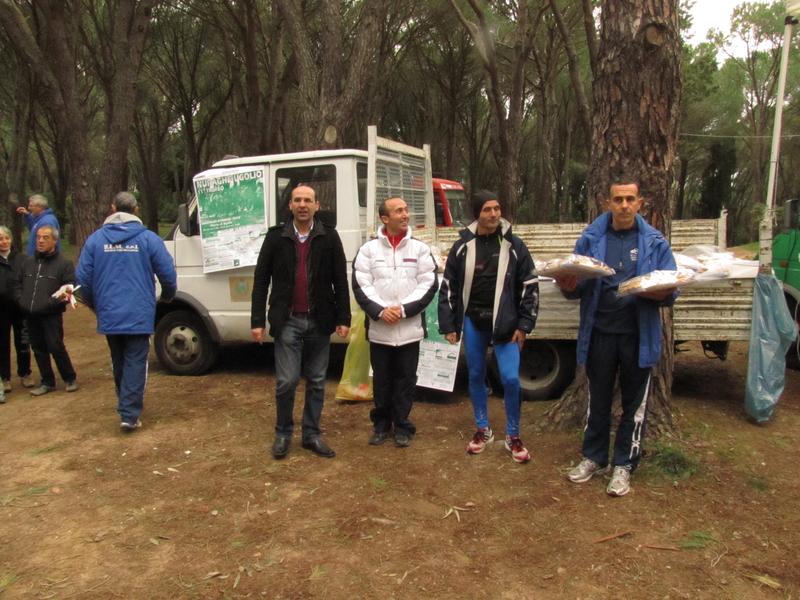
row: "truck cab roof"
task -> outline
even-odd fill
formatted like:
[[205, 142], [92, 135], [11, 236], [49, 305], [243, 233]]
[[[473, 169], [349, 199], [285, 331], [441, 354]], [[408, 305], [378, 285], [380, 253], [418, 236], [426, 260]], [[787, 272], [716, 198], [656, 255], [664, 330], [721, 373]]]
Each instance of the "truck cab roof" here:
[[280, 154], [274, 154], [232, 158], [228, 158], [215, 162], [212, 166], [213, 168], [222, 167], [233, 167], [255, 165], [271, 163], [305, 160], [327, 159], [341, 157], [359, 157], [366, 160], [368, 157], [368, 152], [364, 150], [352, 149], [336, 149], [332, 150], [320, 150]]

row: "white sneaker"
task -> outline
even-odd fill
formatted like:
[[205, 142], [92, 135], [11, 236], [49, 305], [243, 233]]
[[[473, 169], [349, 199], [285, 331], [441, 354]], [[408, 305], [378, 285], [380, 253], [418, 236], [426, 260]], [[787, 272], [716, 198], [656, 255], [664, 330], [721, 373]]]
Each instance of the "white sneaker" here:
[[123, 433], [129, 433], [134, 431], [142, 427], [142, 421], [137, 419], [137, 421], [132, 424], [127, 422], [123, 422], [119, 425]]
[[568, 477], [572, 482], [581, 483], [588, 481], [596, 474], [605, 473], [609, 467], [602, 467], [596, 462], [588, 458], [584, 458], [579, 465], [570, 471]]
[[487, 444], [492, 442], [494, 438], [491, 428], [484, 429], [478, 429], [468, 446], [467, 453], [474, 454], [481, 453]]
[[626, 494], [630, 491], [630, 466], [616, 466], [614, 468], [612, 477], [607, 489], [607, 493], [612, 496], [622, 496]]
[[530, 461], [530, 454], [524, 446], [519, 436], [511, 437], [506, 435], [505, 445], [505, 449], [510, 452], [511, 452], [513, 460], [518, 463], [525, 463]]

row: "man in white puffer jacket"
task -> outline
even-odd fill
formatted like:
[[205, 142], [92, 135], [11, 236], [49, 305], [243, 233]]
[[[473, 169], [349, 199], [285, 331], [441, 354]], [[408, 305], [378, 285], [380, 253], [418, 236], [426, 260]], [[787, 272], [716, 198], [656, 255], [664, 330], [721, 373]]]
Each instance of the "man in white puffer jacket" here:
[[368, 241], [360, 248], [353, 262], [353, 290], [356, 300], [367, 315], [367, 337], [370, 342], [370, 356], [373, 372], [373, 393], [375, 406], [369, 414], [374, 428], [368, 444], [380, 445], [390, 437], [393, 424], [395, 445], [400, 448], [408, 446], [417, 430], [409, 418], [412, 407], [419, 353], [419, 342], [427, 335], [424, 311], [436, 295], [438, 284], [435, 261], [427, 244], [412, 237], [407, 206], [402, 198], [391, 198], [381, 204], [378, 211], [384, 226], [380, 228], [376, 238]]

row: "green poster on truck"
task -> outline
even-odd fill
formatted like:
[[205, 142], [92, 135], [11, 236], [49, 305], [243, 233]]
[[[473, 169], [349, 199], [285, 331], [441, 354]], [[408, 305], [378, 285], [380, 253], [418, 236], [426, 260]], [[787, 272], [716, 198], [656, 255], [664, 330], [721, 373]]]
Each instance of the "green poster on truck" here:
[[237, 167], [201, 172], [193, 178], [197, 198], [203, 257], [203, 272], [206, 273], [255, 265], [266, 231], [266, 172], [264, 167]]

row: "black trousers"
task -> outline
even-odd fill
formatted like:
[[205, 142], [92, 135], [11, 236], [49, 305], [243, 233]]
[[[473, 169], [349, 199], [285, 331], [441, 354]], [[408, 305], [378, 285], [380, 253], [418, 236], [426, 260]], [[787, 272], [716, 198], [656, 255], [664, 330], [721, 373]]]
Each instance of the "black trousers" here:
[[29, 347], [25, 321], [21, 311], [3, 306], [0, 310], [0, 377], [4, 380], [11, 380], [11, 340], [10, 335], [12, 330], [17, 359], [17, 373], [21, 378], [31, 374], [31, 352]]
[[416, 427], [408, 418], [412, 408], [419, 354], [419, 341], [401, 346], [393, 346], [374, 343], [370, 343], [370, 356], [373, 372], [373, 394], [375, 406], [369, 414], [376, 432], [388, 432], [394, 424], [395, 433], [405, 432], [410, 435], [416, 434]]
[[55, 378], [50, 359], [51, 354], [62, 379], [66, 382], [70, 382], [76, 380], [76, 374], [64, 344], [63, 313], [57, 313], [50, 315], [31, 315], [27, 317], [28, 329], [31, 345], [41, 377], [41, 384], [50, 387], [55, 387]]
[[606, 334], [593, 330], [586, 366], [586, 372], [589, 384], [589, 401], [587, 422], [584, 434], [583, 455], [605, 467], [608, 463], [612, 406], [615, 383], [618, 373], [621, 396], [622, 414], [614, 442], [613, 466], [628, 466], [634, 472], [641, 458], [641, 445], [644, 438], [650, 385], [651, 368], [638, 367], [639, 335]]

